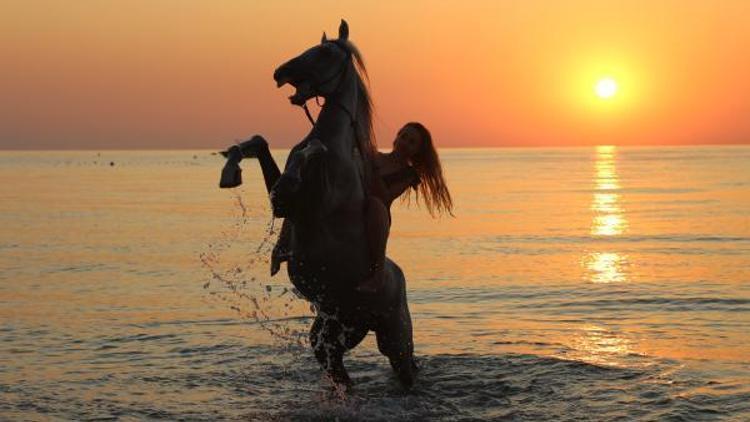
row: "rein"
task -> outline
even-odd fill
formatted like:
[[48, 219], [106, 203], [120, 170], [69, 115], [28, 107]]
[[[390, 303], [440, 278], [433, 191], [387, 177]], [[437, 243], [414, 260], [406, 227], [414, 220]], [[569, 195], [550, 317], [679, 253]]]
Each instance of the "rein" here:
[[307, 103], [304, 103], [302, 106], [306, 115], [312, 126], [314, 127], [316, 123], [311, 114], [307, 105]]

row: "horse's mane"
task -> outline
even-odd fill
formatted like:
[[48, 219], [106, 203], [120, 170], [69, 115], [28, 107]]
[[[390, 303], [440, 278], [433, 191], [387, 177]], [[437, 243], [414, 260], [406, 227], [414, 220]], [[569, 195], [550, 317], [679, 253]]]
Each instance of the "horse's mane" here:
[[354, 59], [354, 63], [356, 82], [358, 90], [358, 97], [356, 115], [356, 122], [357, 138], [359, 143], [358, 147], [366, 162], [372, 162], [377, 151], [377, 146], [372, 124], [373, 105], [369, 89], [369, 78], [362, 55], [354, 44], [346, 40], [346, 45]]

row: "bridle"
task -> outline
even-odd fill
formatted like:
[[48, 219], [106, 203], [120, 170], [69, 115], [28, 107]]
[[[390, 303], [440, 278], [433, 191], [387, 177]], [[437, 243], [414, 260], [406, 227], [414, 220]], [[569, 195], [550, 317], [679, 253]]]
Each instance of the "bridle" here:
[[[315, 97], [316, 103], [320, 106], [319, 98], [320, 88], [339, 77], [339, 81], [332, 93], [333, 94], [339, 92], [349, 68], [349, 63], [352, 56], [351, 50], [343, 45], [343, 42], [336, 40], [331, 40], [324, 43], [331, 43], [335, 45], [346, 53], [346, 56], [341, 65], [331, 76], [313, 86], [313, 90], [316, 94]], [[356, 118], [353, 112], [343, 105], [335, 101], [331, 104], [337, 105], [349, 115], [351, 124], [354, 130], [356, 140], [359, 141], [356, 126]], [[306, 116], [314, 128], [316, 123], [310, 112], [306, 102], [301, 105], [301, 106], [305, 112]], [[354, 104], [357, 105], [357, 92], [355, 89], [355, 99]]]

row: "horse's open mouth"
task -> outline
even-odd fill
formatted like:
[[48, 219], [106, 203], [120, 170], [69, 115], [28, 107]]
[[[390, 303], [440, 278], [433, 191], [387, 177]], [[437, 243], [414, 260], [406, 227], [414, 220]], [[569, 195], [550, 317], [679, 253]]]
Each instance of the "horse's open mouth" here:
[[285, 78], [277, 80], [277, 87], [281, 87], [287, 83], [291, 85], [295, 88], [295, 93], [288, 97], [291, 103], [295, 105], [303, 105], [306, 101], [314, 96], [313, 90], [308, 82], [304, 81], [295, 81], [288, 78]]
[[302, 92], [298, 89], [293, 96], [289, 96], [289, 99], [292, 104], [300, 106], [304, 104], [308, 99], [312, 97], [312, 95], [305, 93]]

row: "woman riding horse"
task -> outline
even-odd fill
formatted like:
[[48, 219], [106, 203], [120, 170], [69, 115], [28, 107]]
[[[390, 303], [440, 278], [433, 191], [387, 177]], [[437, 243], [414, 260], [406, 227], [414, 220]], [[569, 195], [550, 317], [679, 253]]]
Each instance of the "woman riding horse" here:
[[[372, 264], [370, 276], [360, 282], [357, 288], [363, 292], [376, 292], [383, 282], [383, 271], [386, 255], [386, 246], [391, 224], [390, 207], [395, 199], [405, 194], [409, 195], [414, 192], [418, 203], [422, 201], [432, 216], [444, 213], [452, 215], [452, 199], [442, 173], [442, 167], [430, 133], [425, 126], [417, 122], [409, 122], [400, 129], [393, 143], [393, 150], [389, 153], [377, 152], [374, 157], [374, 172], [377, 177], [372, 177], [365, 212], [368, 241]], [[279, 269], [280, 263], [288, 260], [290, 233], [289, 224], [283, 224], [278, 242], [272, 253], [271, 266], [271, 274], [275, 275]], [[229, 168], [237, 168], [241, 155], [238, 150], [227, 162]]]
[[352, 383], [343, 365], [343, 353], [359, 344], [369, 330], [375, 331], [379, 350], [388, 358], [401, 383], [408, 388], [413, 384], [415, 375], [411, 319], [407, 304], [403, 271], [387, 257], [382, 265], [382, 281], [375, 292], [361, 292], [355, 287], [371, 274], [372, 261], [368, 243], [366, 214], [376, 152], [372, 131], [372, 107], [368, 90], [360, 74], [366, 74], [361, 55], [348, 38], [348, 25], [342, 19], [338, 39], [328, 40], [324, 34], [320, 44], [311, 48], [279, 67], [273, 74], [278, 86], [290, 83], [296, 90], [289, 100], [296, 105], [303, 105], [311, 97], [322, 96], [325, 103], [311, 131], [290, 153], [282, 174], [269, 152], [267, 141], [258, 136], [228, 151], [230, 162], [222, 175], [222, 188], [240, 184], [236, 163], [241, 157], [258, 157], [270, 197], [274, 216], [284, 218], [289, 232], [289, 249], [287, 270], [291, 281], [304, 297], [315, 305], [317, 314], [310, 333], [310, 341], [317, 359], [335, 383]]

